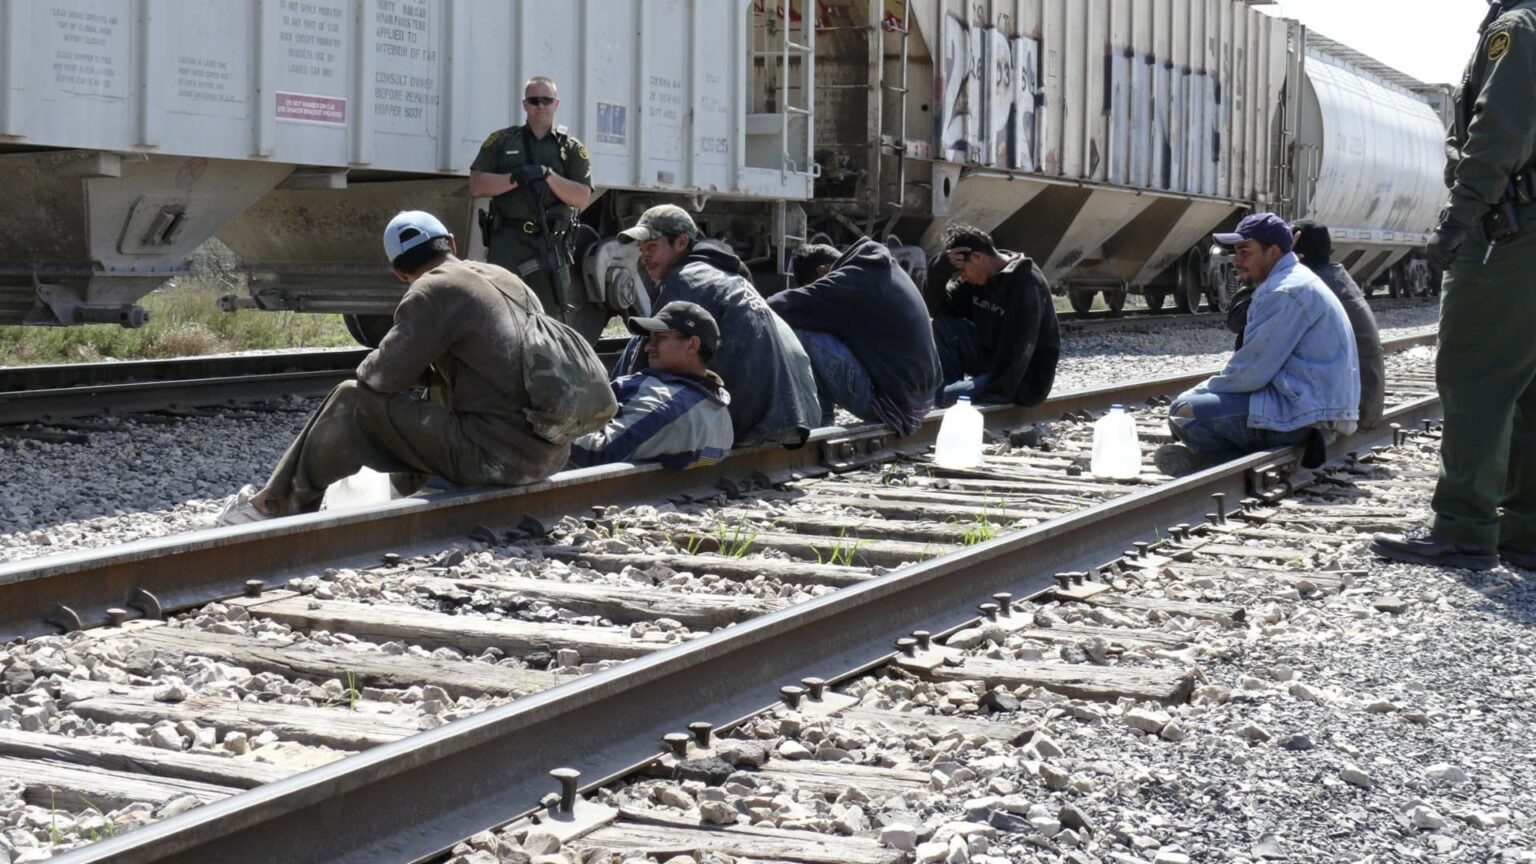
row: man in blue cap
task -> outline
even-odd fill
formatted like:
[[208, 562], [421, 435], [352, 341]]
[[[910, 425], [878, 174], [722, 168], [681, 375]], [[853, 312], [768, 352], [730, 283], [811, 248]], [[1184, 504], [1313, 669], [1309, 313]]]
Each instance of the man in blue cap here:
[[1317, 276], [1296, 260], [1290, 226], [1272, 213], [1257, 213], [1244, 218], [1233, 233], [1215, 234], [1217, 242], [1234, 247], [1236, 274], [1255, 289], [1241, 345], [1221, 372], [1174, 399], [1170, 409], [1170, 429], [1178, 443], [1162, 446], [1153, 457], [1159, 471], [1179, 477], [1224, 460], [1273, 447], [1305, 443], [1319, 452], [1333, 435], [1353, 433], [1359, 416], [1359, 379], [1357, 350], [1349, 320], [1339, 300]]

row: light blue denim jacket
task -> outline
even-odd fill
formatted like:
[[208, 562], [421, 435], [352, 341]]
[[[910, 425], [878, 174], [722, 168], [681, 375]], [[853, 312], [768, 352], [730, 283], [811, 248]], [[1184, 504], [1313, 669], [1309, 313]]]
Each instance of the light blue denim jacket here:
[[1312, 271], [1288, 253], [1280, 259], [1252, 299], [1241, 348], [1235, 352], [1222, 371], [1199, 386], [1212, 392], [1249, 393], [1249, 428], [1288, 431], [1324, 422], [1357, 421], [1360, 389], [1357, 349], [1349, 320], [1339, 300]]

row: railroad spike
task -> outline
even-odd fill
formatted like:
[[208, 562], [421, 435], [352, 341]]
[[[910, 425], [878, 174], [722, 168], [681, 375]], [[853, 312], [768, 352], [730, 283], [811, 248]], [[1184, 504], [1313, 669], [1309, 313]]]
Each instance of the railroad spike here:
[[915, 639], [908, 637], [905, 637], [895, 640], [895, 646], [902, 655], [909, 657], [914, 657], [916, 652], [916, 647], [917, 643]]
[[265, 587], [262, 580], [255, 579], [245, 580], [243, 592], [245, 596], [254, 598], [260, 596]]
[[1058, 573], [1053, 576], [1061, 589], [1067, 589], [1070, 587], [1072, 580], [1072, 574], [1068, 573]]
[[1217, 521], [1221, 523], [1226, 523], [1226, 493], [1220, 492], [1212, 493], [1212, 498], [1215, 503], [1217, 517]]
[[779, 691], [781, 700], [792, 709], [798, 709], [802, 698], [805, 692], [803, 688], [797, 685], [784, 685]]
[[574, 809], [580, 775], [579, 770], [563, 767], [549, 771], [549, 775], [560, 783], [559, 810], [563, 813], [571, 813]]
[[931, 632], [926, 630], [918, 630], [913, 632], [912, 636], [919, 648], [926, 650], [930, 648], [932, 644], [932, 639]]
[[680, 759], [685, 759], [687, 755], [688, 744], [691, 739], [688, 734], [680, 732], [672, 732], [663, 736], [664, 741], [673, 755]]
[[826, 685], [826, 680], [815, 677], [808, 677], [802, 679], [801, 686], [805, 688], [811, 701], [822, 701]]
[[707, 748], [710, 746], [713, 724], [706, 721], [695, 721], [688, 724], [689, 731], [693, 734], [693, 738], [696, 744], [701, 748]]
[[1135, 541], [1133, 544], [1137, 551], [1138, 557], [1146, 557], [1149, 555], [1152, 544], [1146, 541]]
[[120, 626], [128, 620], [130, 613], [125, 609], [117, 607], [113, 607], [106, 610], [106, 615], [110, 626]]
[[1012, 606], [1013, 594], [1006, 592], [999, 592], [992, 595], [993, 599], [998, 605], [1001, 611], [1002, 617], [1010, 617], [1013, 610]]

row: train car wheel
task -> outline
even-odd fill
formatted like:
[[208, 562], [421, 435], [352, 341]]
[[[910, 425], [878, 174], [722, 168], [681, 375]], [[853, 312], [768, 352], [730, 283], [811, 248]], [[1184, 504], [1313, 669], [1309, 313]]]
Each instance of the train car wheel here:
[[1167, 292], [1150, 290], [1144, 290], [1143, 295], [1144, 301], [1148, 309], [1153, 312], [1157, 312], [1162, 309], [1168, 296]]
[[1079, 314], [1087, 314], [1090, 310], [1094, 301], [1095, 292], [1078, 289], [1068, 289], [1067, 295], [1072, 309]]
[[369, 348], [377, 348], [392, 325], [392, 316], [384, 315], [344, 314], [343, 319], [348, 332], [359, 344]]
[[1177, 265], [1177, 282], [1174, 293], [1175, 306], [1178, 311], [1184, 313], [1198, 313], [1205, 293], [1201, 284], [1198, 260], [1192, 256], [1184, 259]]
[[1119, 314], [1122, 311], [1126, 302], [1128, 291], [1124, 288], [1108, 289], [1103, 292], [1105, 302], [1111, 313]]

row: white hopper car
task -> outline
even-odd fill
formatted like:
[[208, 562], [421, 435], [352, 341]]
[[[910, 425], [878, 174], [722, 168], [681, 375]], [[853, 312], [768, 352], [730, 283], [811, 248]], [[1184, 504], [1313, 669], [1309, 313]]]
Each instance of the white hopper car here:
[[782, 271], [786, 252], [809, 235], [888, 237], [917, 274], [944, 224], [958, 218], [990, 228], [1004, 245], [1031, 253], [1077, 302], [1102, 290], [1113, 307], [1132, 291], [1187, 307], [1220, 296], [1222, 269], [1203, 249], [1208, 233], [1256, 207], [1330, 223], [1344, 261], [1365, 282], [1390, 274], [1404, 290], [1425, 274], [1414, 257], [1440, 203], [1438, 91], [1235, 0], [796, 0], [787, 7], [762, 0], [0, 0], [0, 181], [10, 194], [0, 213], [0, 324], [143, 323], [138, 298], [186, 268], [193, 249], [216, 236], [236, 252], [251, 275], [251, 296], [225, 299], [229, 305], [387, 315], [402, 289], [387, 273], [378, 238], [387, 218], [403, 207], [435, 210], [462, 239], [473, 239], [465, 175], [486, 134], [520, 119], [521, 82], [541, 73], [560, 82], [560, 123], [587, 144], [599, 192], [584, 214], [583, 271], [588, 292], [621, 305], [635, 290], [634, 270], [611, 236], [649, 204], [672, 200], [696, 211], [709, 234], [731, 240], [767, 281]]

